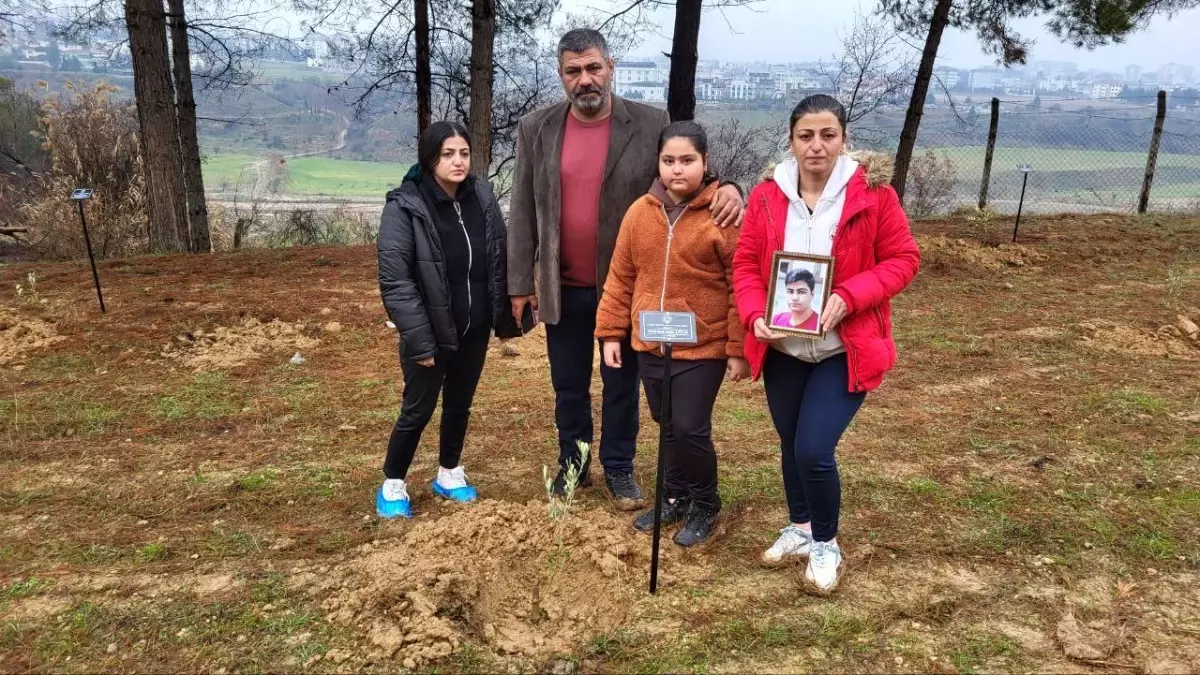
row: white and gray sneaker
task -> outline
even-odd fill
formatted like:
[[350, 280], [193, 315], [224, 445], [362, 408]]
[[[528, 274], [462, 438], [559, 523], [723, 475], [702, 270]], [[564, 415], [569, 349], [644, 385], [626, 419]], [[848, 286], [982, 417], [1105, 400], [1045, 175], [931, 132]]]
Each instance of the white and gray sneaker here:
[[811, 553], [805, 575], [806, 580], [814, 585], [819, 593], [826, 594], [832, 592], [838, 584], [843, 557], [839, 546], [832, 542], [819, 542], [813, 541], [811, 548]]
[[780, 531], [780, 536], [773, 545], [762, 554], [762, 561], [771, 564], [779, 563], [786, 557], [808, 557], [813, 539], [811, 533], [793, 524], [787, 526]]

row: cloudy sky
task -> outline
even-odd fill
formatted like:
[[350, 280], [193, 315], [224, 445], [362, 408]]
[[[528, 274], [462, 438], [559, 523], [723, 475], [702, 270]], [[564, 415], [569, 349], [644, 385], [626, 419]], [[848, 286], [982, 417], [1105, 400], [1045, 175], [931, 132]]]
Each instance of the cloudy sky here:
[[[878, 5], [877, 0], [762, 0], [755, 7], [725, 10], [706, 12], [702, 22], [700, 45], [700, 59], [779, 62], [815, 60], [828, 57], [840, 48], [836, 33], [852, 21], [855, 11], [873, 12]], [[1030, 60], [1071, 60], [1084, 69], [1094, 68], [1121, 72], [1128, 64], [1137, 64], [1150, 72], [1169, 62], [1186, 63], [1200, 68], [1200, 49], [1196, 49], [1196, 36], [1200, 31], [1200, 7], [1180, 13], [1173, 18], [1156, 17], [1147, 31], [1131, 35], [1124, 44], [1107, 46], [1092, 51], [1076, 49], [1059, 41], [1043, 27], [1044, 21], [1036, 19], [1019, 22], [1018, 29], [1021, 34], [1037, 40], [1030, 53]], [[973, 34], [961, 31], [946, 31], [939, 54], [939, 64], [966, 68], [990, 65], [995, 61], [981, 50]], [[620, 0], [564, 0], [564, 9], [594, 7], [610, 9], [627, 5]], [[635, 53], [646, 54], [669, 50], [669, 39], [651, 36]], [[669, 35], [673, 25], [673, 9], [664, 9], [655, 15], [661, 25], [660, 33]]]

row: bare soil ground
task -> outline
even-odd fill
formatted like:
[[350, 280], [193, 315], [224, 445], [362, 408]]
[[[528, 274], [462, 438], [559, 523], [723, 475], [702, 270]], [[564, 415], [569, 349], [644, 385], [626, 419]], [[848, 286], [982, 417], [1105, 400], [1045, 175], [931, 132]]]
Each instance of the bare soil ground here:
[[[842, 539], [849, 565], [840, 590], [828, 599], [804, 591], [801, 566], [765, 568], [758, 557], [786, 520], [775, 438], [759, 384], [726, 385], [714, 416], [725, 510], [719, 539], [702, 550], [683, 552], [666, 542], [661, 592], [646, 594], [649, 542], [593, 487], [561, 523], [546, 516], [541, 471], [555, 456], [552, 395], [541, 335], [515, 342], [516, 357], [495, 345], [479, 390], [464, 460], [485, 501], [465, 507], [438, 502], [428, 489], [436, 464], [436, 418], [411, 474], [417, 519], [383, 524], [372, 513], [384, 445], [400, 399], [396, 343], [378, 300], [374, 252], [368, 248], [257, 250], [203, 257], [150, 257], [102, 263], [109, 313], [98, 313], [86, 265], [16, 263], [0, 271], [0, 671], [282, 671], [564, 672], [931, 671], [1197, 672], [1200, 666], [1200, 225], [1195, 217], [1040, 217], [1023, 224], [1020, 246], [980, 247], [966, 222], [920, 223], [927, 263], [912, 288], [895, 302], [900, 366], [868, 401], [839, 449], [844, 488]], [[656, 431], [645, 414], [638, 478], [651, 485]], [[35, 273], [34, 292], [13, 293]]]

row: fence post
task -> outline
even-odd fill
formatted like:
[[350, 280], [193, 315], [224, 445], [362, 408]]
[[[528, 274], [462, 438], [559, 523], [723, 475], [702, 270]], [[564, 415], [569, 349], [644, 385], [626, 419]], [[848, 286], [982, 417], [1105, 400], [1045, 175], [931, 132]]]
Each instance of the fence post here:
[[1166, 91], [1160, 90], [1157, 95], [1157, 109], [1151, 142], [1149, 150], [1144, 180], [1138, 204], [1137, 213], [1144, 214], [1147, 210], [1152, 184], [1156, 168], [1156, 162], [1163, 130], [1167, 106]]
[[991, 99], [991, 115], [989, 131], [982, 178], [979, 196], [978, 207], [981, 210], [987, 207], [991, 171], [998, 127], [999, 109], [999, 100], [996, 96]]

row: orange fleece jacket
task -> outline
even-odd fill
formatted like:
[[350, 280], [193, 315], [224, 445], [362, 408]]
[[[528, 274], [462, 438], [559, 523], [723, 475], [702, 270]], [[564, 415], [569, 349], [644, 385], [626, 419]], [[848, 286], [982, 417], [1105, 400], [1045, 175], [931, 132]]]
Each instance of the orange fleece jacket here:
[[640, 340], [639, 311], [658, 311], [691, 312], [696, 315], [698, 342], [694, 345], [675, 344], [672, 357], [683, 360], [718, 359], [743, 356], [744, 329], [738, 317], [732, 279], [732, 260], [740, 230], [735, 227], [719, 228], [713, 222], [708, 208], [719, 186], [714, 181], [691, 201], [674, 225], [668, 253], [668, 234], [671, 230], [662, 200], [652, 194], [644, 195], [630, 207], [622, 222], [597, 315], [595, 336], [600, 340], [614, 341], [631, 334], [634, 350], [641, 352], [661, 352], [657, 343], [645, 343]]

